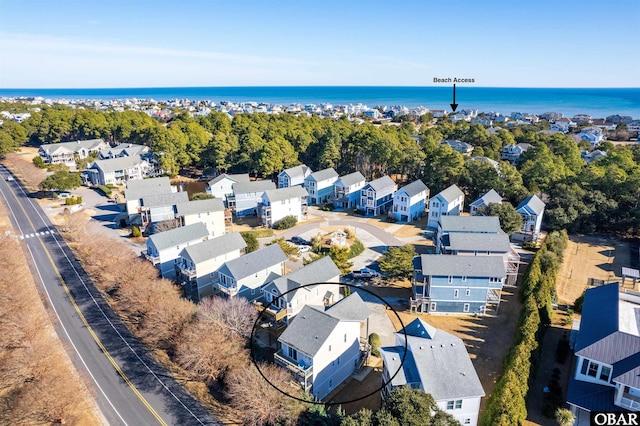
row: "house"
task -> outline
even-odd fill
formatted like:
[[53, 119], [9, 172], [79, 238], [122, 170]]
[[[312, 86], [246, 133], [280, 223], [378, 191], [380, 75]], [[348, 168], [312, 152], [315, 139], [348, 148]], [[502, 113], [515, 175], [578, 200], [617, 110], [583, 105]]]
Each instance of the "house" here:
[[530, 148], [533, 146], [527, 143], [519, 143], [517, 144], [512, 144], [507, 146], [503, 148], [501, 155], [501, 159], [508, 161], [515, 166], [520, 156]]
[[364, 211], [366, 216], [375, 216], [391, 210], [393, 203], [393, 195], [397, 188], [397, 186], [393, 180], [388, 176], [384, 176], [380, 178], [368, 183], [362, 188], [359, 203], [359, 209]]
[[447, 254], [465, 256], [498, 256], [502, 258], [504, 262], [506, 277], [506, 285], [515, 285], [517, 280], [518, 270], [520, 262], [520, 257], [516, 250], [512, 247], [508, 235], [504, 233], [481, 233], [453, 232], [446, 235], [443, 239], [441, 247], [442, 254]]
[[358, 294], [354, 293], [326, 310], [306, 304], [278, 339], [281, 348], [274, 355], [274, 362], [290, 371], [302, 385], [305, 391], [310, 393], [318, 400], [322, 400], [333, 390], [355, 371], [361, 367], [370, 354], [370, 347], [363, 335], [368, 333], [368, 318], [371, 313]]
[[149, 147], [144, 145], [135, 144], [127, 143], [122, 143], [112, 147], [103, 149], [98, 152], [98, 159], [102, 160], [111, 159], [122, 157], [128, 157], [138, 155], [146, 159], [151, 155], [151, 151]]
[[185, 247], [192, 246], [207, 240], [209, 236], [206, 226], [202, 223], [196, 223], [191, 225], [170, 230], [152, 235], [147, 239], [146, 244], [147, 249], [142, 254], [148, 260], [159, 269], [160, 273], [163, 278], [175, 278], [175, 269], [174, 264], [180, 253]]
[[341, 177], [334, 183], [334, 196], [333, 203], [336, 208], [355, 208], [360, 200], [361, 191], [366, 183], [364, 176], [359, 172], [355, 172]]
[[176, 204], [176, 211], [175, 216], [179, 221], [180, 226], [187, 226], [194, 223], [200, 222], [204, 223], [211, 237], [217, 237], [222, 235], [226, 232], [225, 219], [225, 208], [222, 199], [215, 198], [209, 199], [189, 201]]
[[498, 162], [490, 158], [483, 156], [474, 156], [467, 159], [469, 160], [466, 160], [471, 162], [474, 161], [485, 163], [488, 164], [495, 169], [498, 174], [500, 174], [500, 167]]
[[587, 162], [585, 163], [589, 163], [600, 158], [602, 158], [607, 156], [607, 152], [605, 151], [599, 150], [597, 149], [592, 151], [584, 150], [581, 151], [581, 158], [582, 158]]
[[396, 191], [393, 196], [393, 201], [392, 214], [398, 221], [405, 222], [410, 222], [421, 217], [425, 212], [429, 201], [429, 189], [421, 180], [417, 180]]
[[116, 157], [92, 162], [82, 174], [83, 180], [86, 184], [95, 185], [106, 185], [111, 184], [115, 185], [124, 183], [130, 180], [141, 180], [153, 173], [154, 167], [146, 160], [136, 154], [131, 156]]
[[461, 425], [477, 425], [478, 421], [480, 402], [485, 393], [462, 339], [443, 331], [435, 328], [420, 318], [416, 318], [404, 328], [404, 332], [395, 333], [397, 346], [379, 348], [383, 364], [382, 382], [387, 385], [381, 390], [382, 398], [386, 399], [394, 388], [406, 386], [431, 394], [440, 409], [455, 417]]
[[502, 204], [502, 197], [493, 189], [490, 190], [477, 199], [470, 204], [470, 213], [472, 216], [479, 215], [479, 211], [484, 208], [493, 203]]
[[278, 178], [278, 188], [283, 188], [300, 185], [304, 185], [305, 180], [313, 171], [306, 165], [302, 164], [288, 169], [286, 169], [279, 173]]
[[272, 305], [264, 311], [266, 315], [278, 321], [283, 320], [286, 324], [307, 305], [316, 306], [331, 306], [340, 299], [340, 271], [329, 256], [325, 256], [291, 273], [275, 279], [262, 288], [262, 300], [258, 303], [262, 306]]
[[576, 137], [580, 140], [589, 142], [592, 148], [599, 146], [604, 139], [604, 137], [601, 129], [596, 127], [588, 127], [583, 129], [578, 133]]
[[575, 342], [576, 369], [570, 380], [567, 395], [567, 403], [576, 417], [575, 425], [590, 425], [590, 412], [601, 411], [640, 411], [640, 328], [637, 313], [640, 309], [640, 297], [635, 293], [621, 293], [619, 283], [614, 283], [586, 289], [579, 329]]
[[139, 210], [142, 204], [142, 197], [152, 195], [169, 194], [173, 192], [177, 192], [177, 188], [171, 185], [168, 177], [159, 177], [150, 179], [127, 181], [125, 190], [126, 206], [127, 213], [131, 216], [141, 213]]
[[238, 258], [227, 261], [220, 266], [217, 271], [218, 277], [217, 292], [226, 297], [243, 297], [250, 301], [253, 301], [261, 296], [260, 287], [285, 274], [285, 263], [287, 257], [278, 244], [274, 244], [242, 256]]
[[464, 155], [469, 155], [473, 151], [474, 147], [468, 143], [457, 140], [442, 140], [441, 144], [450, 146], [453, 150], [458, 152]]
[[186, 298], [196, 302], [207, 296], [214, 294], [218, 279], [217, 270], [224, 262], [238, 258], [243, 255], [247, 246], [240, 233], [235, 232], [209, 239], [199, 244], [186, 247], [181, 250], [175, 263], [176, 273], [176, 282], [182, 286]]
[[411, 308], [424, 313], [484, 314], [491, 312], [493, 306], [497, 312], [501, 291], [505, 281], [506, 275], [503, 259], [497, 256], [469, 256], [428, 254], [414, 257], [414, 273], [412, 281], [413, 296], [410, 301]]
[[52, 164], [62, 163], [74, 168], [76, 159], [84, 159], [89, 157], [91, 153], [97, 153], [101, 150], [109, 148], [109, 145], [101, 139], [88, 140], [56, 143], [52, 144], [44, 144], [39, 147], [38, 153], [45, 163]]
[[175, 193], [146, 195], [142, 197], [139, 209], [140, 216], [131, 223], [140, 226], [141, 231], [148, 230], [151, 232], [157, 232], [156, 227], [160, 222], [170, 222], [170, 227], [176, 227], [180, 225], [180, 221], [176, 219], [177, 205], [189, 203], [188, 193], [184, 191], [180, 191]]
[[294, 186], [284, 188], [268, 190], [264, 191], [261, 201], [258, 205], [258, 214], [261, 219], [263, 226], [272, 227], [274, 223], [280, 220], [286, 216], [295, 216], [298, 221], [306, 220], [307, 216], [307, 192], [302, 186]]
[[227, 174], [223, 173], [212, 179], [208, 183], [205, 189], [206, 193], [213, 195], [215, 198], [219, 198], [225, 202], [227, 197], [233, 195], [232, 185], [235, 183], [246, 183], [250, 182], [250, 178], [248, 174]]
[[464, 193], [454, 184], [439, 193], [429, 201], [429, 210], [428, 227], [437, 228], [440, 218], [444, 216], [455, 215], [459, 215], [462, 213], [464, 204]]
[[310, 205], [315, 205], [324, 203], [332, 200], [334, 193], [333, 185], [338, 180], [339, 176], [333, 168], [328, 168], [323, 170], [312, 173], [304, 179], [304, 187], [308, 193], [308, 201]]
[[261, 202], [264, 191], [276, 189], [275, 185], [272, 181], [266, 180], [261, 181], [241, 182], [233, 183], [232, 188], [233, 194], [227, 197], [227, 207], [238, 217], [242, 217], [248, 215], [257, 215], [258, 204]]
[[437, 226], [436, 243], [436, 253], [443, 253], [443, 247], [447, 236], [453, 233], [481, 233], [498, 234], [503, 233], [500, 227], [499, 217], [495, 216], [442, 216]]
[[516, 207], [516, 211], [523, 216], [523, 225], [520, 233], [527, 235], [531, 235], [535, 240], [540, 233], [542, 220], [545, 207], [545, 203], [534, 194], [525, 199]]

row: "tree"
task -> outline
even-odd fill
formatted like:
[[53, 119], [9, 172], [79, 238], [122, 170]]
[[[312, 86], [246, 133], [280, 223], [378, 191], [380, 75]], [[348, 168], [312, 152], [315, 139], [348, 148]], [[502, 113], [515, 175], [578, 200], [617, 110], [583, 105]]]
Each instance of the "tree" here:
[[341, 275], [345, 275], [351, 272], [351, 268], [353, 267], [353, 263], [349, 261], [350, 248], [346, 247], [342, 247], [337, 245], [332, 245], [329, 250], [329, 255], [333, 261], [340, 271]]
[[523, 221], [522, 217], [511, 203], [505, 201], [501, 203], [491, 203], [480, 210], [480, 214], [487, 216], [498, 216], [501, 229], [509, 235], [511, 235], [521, 229]]
[[63, 191], [68, 191], [80, 186], [82, 183], [79, 173], [72, 173], [64, 171], [57, 171], [43, 180], [40, 185], [41, 189], [48, 191], [58, 190]]
[[409, 387], [400, 387], [393, 390], [390, 395], [384, 402], [381, 411], [387, 412], [403, 426], [414, 426], [433, 425], [437, 421], [441, 424], [443, 423], [439, 419], [446, 418], [446, 425], [459, 425], [455, 418], [445, 413], [440, 409], [431, 395]]
[[296, 225], [297, 221], [297, 217], [293, 215], [288, 215], [277, 221], [273, 223], [272, 227], [275, 229], [280, 230], [287, 229], [291, 228]]
[[189, 197], [191, 201], [202, 200], [211, 199], [215, 198], [214, 195], [206, 193], [207, 192], [201, 192], [197, 193], [195, 193]]
[[402, 279], [407, 279], [411, 278], [413, 271], [413, 259], [416, 255], [415, 250], [413, 245], [408, 244], [400, 247], [390, 247], [383, 255], [379, 261], [379, 265], [381, 270], [386, 273], [389, 278]]
[[251, 231], [243, 231], [245, 232], [240, 232], [241, 235], [247, 245], [246, 252], [246, 253], [250, 253], [257, 250], [259, 247], [259, 243], [256, 236], [254, 235], [256, 234]]
[[558, 408], [555, 413], [555, 417], [558, 422], [561, 426], [569, 426], [573, 425], [575, 420], [575, 416], [573, 414], [569, 409], [559, 408]]
[[275, 244], [279, 245], [283, 251], [291, 261], [298, 261], [299, 249], [295, 245], [288, 242], [283, 238], [285, 237], [281, 237], [271, 241], [267, 246]]

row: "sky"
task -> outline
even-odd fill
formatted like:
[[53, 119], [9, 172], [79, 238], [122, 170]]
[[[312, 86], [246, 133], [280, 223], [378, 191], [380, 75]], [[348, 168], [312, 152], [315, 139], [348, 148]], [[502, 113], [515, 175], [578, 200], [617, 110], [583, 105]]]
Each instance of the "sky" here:
[[464, 0], [448, 1], [308, 0], [246, 1], [190, 0], [186, 1], [140, 0], [79, 1], [61, 0], [16, 1], [0, 0], [0, 88], [95, 88], [223, 86], [432, 86], [434, 78], [472, 78], [476, 87], [640, 87], [640, 32], [638, 28], [640, 0], [601, 0], [477, 1]]

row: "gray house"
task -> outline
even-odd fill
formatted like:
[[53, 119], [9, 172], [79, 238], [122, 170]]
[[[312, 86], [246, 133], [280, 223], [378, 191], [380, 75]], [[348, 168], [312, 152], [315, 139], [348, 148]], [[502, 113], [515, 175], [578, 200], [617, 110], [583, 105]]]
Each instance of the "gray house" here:
[[492, 308], [497, 312], [500, 301], [501, 290], [505, 282], [506, 274], [503, 258], [496, 256], [427, 255], [414, 257], [414, 274], [412, 282], [413, 296], [410, 301], [411, 308], [421, 312], [438, 313], [483, 314], [491, 312]]
[[487, 192], [474, 201], [470, 203], [470, 213], [472, 216], [479, 215], [479, 210], [480, 210], [494, 203], [501, 204], [503, 200], [501, 196], [493, 189]]
[[265, 191], [277, 189], [272, 181], [266, 180], [261, 181], [241, 182], [232, 184], [233, 195], [227, 196], [227, 206], [236, 216], [240, 217], [250, 215], [257, 215], [258, 211], [258, 204], [262, 201], [262, 197]]
[[301, 187], [304, 183], [305, 178], [309, 176], [313, 171], [306, 165], [302, 164], [288, 169], [283, 170], [278, 176], [278, 188], [285, 188], [300, 185]]
[[437, 225], [436, 248], [436, 253], [444, 253], [442, 248], [444, 239], [447, 235], [455, 233], [477, 233], [498, 234], [503, 233], [500, 227], [499, 217], [495, 216], [442, 216]]
[[147, 250], [142, 253], [145, 258], [151, 262], [159, 269], [160, 273], [163, 278], [175, 278], [175, 269], [174, 264], [180, 253], [185, 248], [200, 243], [207, 240], [209, 236], [209, 232], [203, 223], [197, 223], [187, 226], [178, 228], [155, 234], [149, 237], [146, 242]]

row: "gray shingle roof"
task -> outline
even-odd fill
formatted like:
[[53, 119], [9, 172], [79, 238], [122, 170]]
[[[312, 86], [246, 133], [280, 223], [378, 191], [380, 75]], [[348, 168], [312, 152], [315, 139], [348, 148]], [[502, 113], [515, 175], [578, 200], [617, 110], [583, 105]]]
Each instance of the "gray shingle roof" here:
[[208, 186], [212, 186], [221, 181], [227, 178], [236, 182], [237, 183], [245, 183], [250, 182], [249, 174], [227, 174], [223, 173], [214, 178], [208, 182]]
[[332, 316], [313, 307], [306, 305], [291, 322], [279, 338], [278, 340], [312, 357], [316, 354], [339, 323], [339, 319]]
[[139, 199], [146, 195], [168, 194], [172, 192], [171, 184], [168, 177], [159, 177], [156, 178], [128, 181], [126, 185], [125, 198], [129, 200]]
[[298, 166], [297, 166], [283, 170], [281, 173], [285, 173], [286, 174], [292, 179], [297, 178], [301, 178], [303, 179], [311, 173], [311, 169], [307, 166], [303, 164]]
[[399, 191], [402, 191], [406, 192], [409, 197], [415, 196], [416, 195], [423, 191], [425, 191], [428, 189], [426, 185], [420, 180], [417, 180], [399, 189]]
[[184, 191], [179, 191], [181, 192], [147, 195], [143, 196], [141, 205], [145, 207], [155, 207], [172, 206], [189, 202], [188, 193]]
[[308, 179], [312, 179], [316, 181], [317, 182], [333, 178], [338, 178], [338, 173], [332, 168], [328, 168], [310, 174], [307, 178]]
[[[430, 393], [436, 401], [477, 397], [483, 397], [485, 393], [462, 340], [442, 330], [436, 330], [430, 326], [434, 333], [425, 337], [407, 336], [407, 345], [414, 362], [404, 363], [402, 372], [407, 383], [415, 382], [416, 372], [426, 393]], [[404, 346], [396, 346], [391, 348], [382, 348], [384, 352], [389, 352], [390, 358], [396, 357], [398, 362], [404, 353]], [[418, 330], [425, 327], [426, 322], [416, 319], [406, 327]], [[397, 362], [396, 365], [386, 365], [391, 375], [400, 367]], [[403, 333], [395, 333], [403, 338]], [[413, 324], [419, 320], [421, 324]], [[407, 359], [411, 358], [407, 353]], [[411, 371], [414, 367], [416, 371]]]
[[509, 238], [507, 234], [470, 233], [455, 232], [448, 234], [449, 244], [446, 248], [456, 251], [489, 251], [499, 253], [508, 253], [511, 249]]
[[307, 197], [308, 195], [307, 190], [300, 186], [295, 186], [286, 188], [274, 189], [265, 191], [265, 195], [270, 202], [274, 202], [284, 200], [300, 197]]
[[355, 292], [347, 297], [339, 301], [326, 310], [329, 315], [342, 321], [354, 321], [361, 322], [366, 320], [372, 313], [358, 293]]
[[176, 205], [177, 214], [181, 216], [195, 214], [199, 213], [214, 212], [224, 211], [224, 204], [222, 200], [214, 198], [212, 199], [207, 199], [201, 200], [189, 201], [182, 203]]
[[449, 203], [462, 196], [464, 196], [464, 193], [454, 184], [453, 184], [439, 193], [438, 195], [445, 199], [448, 203]]
[[499, 256], [476, 256], [444, 255], [424, 254], [420, 256], [420, 263], [423, 275], [428, 276], [456, 276], [479, 277], [495, 277], [504, 278], [506, 275], [504, 263], [503, 259]]
[[278, 244], [272, 245], [244, 255], [238, 258], [226, 262], [220, 267], [219, 271], [224, 274], [233, 277], [237, 281], [273, 266], [286, 261], [287, 257]]
[[101, 139], [92, 139], [90, 140], [75, 141], [67, 142], [63, 142], [51, 144], [45, 144], [41, 145], [42, 149], [49, 153], [52, 153], [61, 148], [67, 149], [72, 152], [78, 152], [80, 148], [83, 148], [91, 150], [95, 149], [102, 144], [107, 144]]
[[340, 271], [329, 256], [325, 256], [320, 259], [309, 264], [287, 275], [277, 278], [266, 286], [263, 290], [271, 292], [274, 286], [280, 295], [290, 291], [285, 298], [290, 301], [296, 298], [298, 293], [297, 291], [291, 291], [298, 288], [302, 291], [310, 292], [316, 286], [310, 286], [301, 288], [301, 286], [317, 283], [323, 283], [340, 276]]
[[90, 168], [94, 168], [99, 167], [103, 172], [107, 173], [115, 171], [120, 170], [128, 169], [141, 164], [145, 161], [138, 155], [133, 155], [131, 156], [119, 157], [111, 159], [99, 160], [94, 161], [90, 167]]
[[276, 189], [275, 185], [272, 181], [268, 180], [261, 180], [263, 181], [240, 182], [232, 184], [232, 187], [234, 194], [248, 193], [259, 192], [263, 192], [267, 190], [271, 190]]
[[336, 185], [347, 187], [350, 186], [359, 182], [363, 182], [365, 181], [365, 177], [359, 172], [355, 172], [341, 177], [335, 182], [335, 186]]
[[203, 242], [196, 245], [187, 247], [181, 251], [180, 256], [188, 258], [196, 265], [226, 253], [232, 252], [232, 251], [245, 249], [247, 246], [245, 241], [242, 237], [239, 232], [233, 232]]
[[544, 211], [545, 205], [538, 197], [534, 194], [524, 200], [517, 206], [516, 210], [519, 212], [524, 212], [528, 214], [532, 214], [539, 215]]
[[149, 239], [158, 250], [162, 250], [174, 246], [208, 237], [209, 233], [204, 223], [199, 222], [186, 226], [177, 228], [167, 231], [151, 235]]
[[443, 232], [474, 232], [497, 233], [502, 233], [498, 216], [441, 216], [440, 221]]
[[476, 200], [469, 204], [472, 206], [476, 206], [478, 208], [482, 207], [487, 206], [492, 203], [502, 203], [502, 197], [493, 189], [491, 189]]
[[369, 182], [366, 186], [370, 186], [375, 192], [379, 191], [393, 187], [395, 187], [395, 182], [388, 176], [386, 175], [382, 177], [373, 181]]

